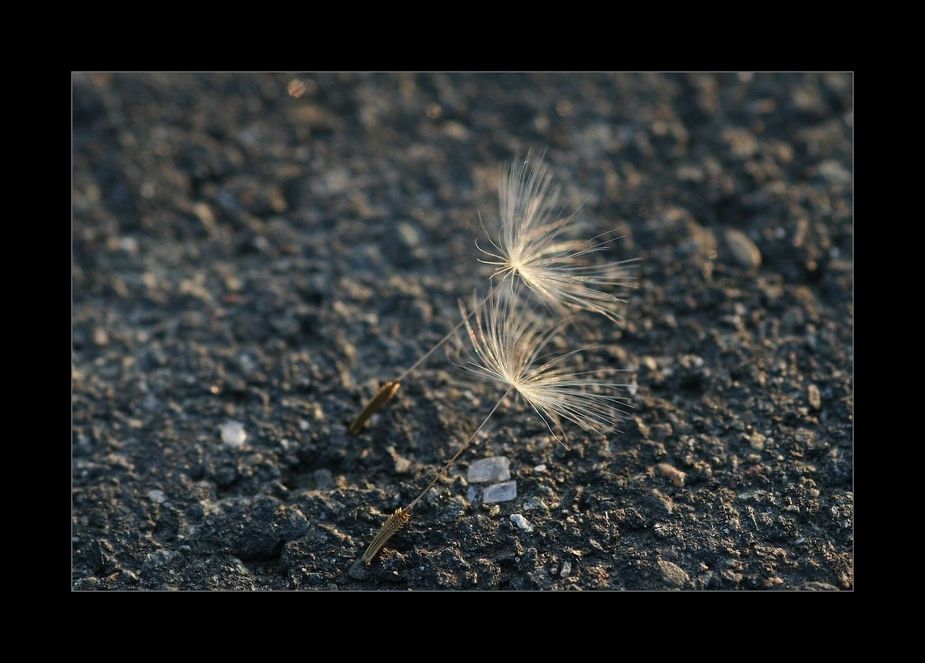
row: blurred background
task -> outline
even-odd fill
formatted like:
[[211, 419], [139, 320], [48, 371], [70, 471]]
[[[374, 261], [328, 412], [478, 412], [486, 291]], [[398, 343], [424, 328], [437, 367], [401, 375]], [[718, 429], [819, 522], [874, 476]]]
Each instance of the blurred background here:
[[[665, 588], [844, 589], [853, 587], [852, 394], [852, 76], [848, 74], [75, 74], [73, 78], [73, 588], [102, 588]], [[491, 228], [497, 221], [497, 182], [503, 166], [530, 149], [542, 152], [587, 238], [622, 225], [628, 237], [612, 245], [613, 259], [640, 258], [639, 282], [620, 326], [591, 323], [606, 365], [634, 368], [636, 412], [622, 437], [580, 444], [570, 456], [550, 443], [526, 412], [502, 416], [487, 449], [522, 469], [519, 501], [488, 513], [465, 502], [459, 476], [431, 504], [439, 532], [423, 523], [363, 578], [345, 573], [386, 514], [473, 423], [489, 389], [460, 387], [440, 361], [357, 444], [343, 429], [367, 396], [457, 321], [456, 299], [484, 286], [489, 270], [477, 263], [478, 211]], [[532, 497], [548, 507], [530, 515], [535, 531], [526, 537], [506, 520]], [[544, 477], [529, 470], [541, 463], [551, 468]]]

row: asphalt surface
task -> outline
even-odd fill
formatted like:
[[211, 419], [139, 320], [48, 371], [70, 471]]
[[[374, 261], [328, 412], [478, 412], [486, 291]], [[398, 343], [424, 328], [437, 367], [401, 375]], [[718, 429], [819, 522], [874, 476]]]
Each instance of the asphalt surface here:
[[[630, 75], [79, 74], [74, 76], [73, 211], [72, 587], [76, 589], [390, 590], [463, 589], [853, 589], [853, 410], [852, 79], [850, 75]], [[437, 353], [358, 438], [345, 430], [365, 400], [458, 322], [457, 300], [485, 287], [490, 269], [477, 262], [478, 211], [489, 225], [497, 221], [497, 179], [504, 163], [530, 149], [547, 150], [546, 160], [577, 214], [576, 229], [586, 237], [625, 225], [628, 237], [612, 245], [613, 259], [640, 258], [639, 280], [619, 325], [588, 315], [578, 333], [598, 346], [587, 364], [633, 369], [635, 410], [621, 433], [602, 438], [572, 428], [566, 451], [530, 411], [513, 401], [499, 408], [484, 438], [431, 493], [368, 569], [353, 565], [387, 515], [410, 499], [496, 402], [498, 388], [472, 381]], [[509, 458], [517, 499], [492, 505], [469, 499], [468, 464], [491, 455]]]

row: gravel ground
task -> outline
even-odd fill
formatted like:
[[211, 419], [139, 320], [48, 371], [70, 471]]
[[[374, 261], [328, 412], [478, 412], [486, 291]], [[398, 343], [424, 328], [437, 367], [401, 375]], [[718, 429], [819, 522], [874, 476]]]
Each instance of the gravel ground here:
[[[72, 587], [76, 589], [853, 589], [853, 412], [852, 79], [850, 75], [79, 75], [74, 76], [73, 283]], [[587, 237], [624, 223], [629, 236], [612, 247], [615, 258], [640, 257], [639, 282], [619, 326], [589, 315], [581, 332], [601, 347], [587, 361], [635, 370], [635, 409], [623, 432], [604, 439], [571, 431], [570, 450], [557, 445], [534, 415], [513, 403], [499, 410], [486, 437], [430, 495], [367, 570], [353, 566], [387, 514], [408, 500], [494, 404], [497, 389], [470, 381], [437, 355], [360, 437], [349, 437], [345, 427], [381, 381], [392, 378], [459, 319], [455, 302], [486, 283], [486, 267], [477, 263], [478, 210], [494, 224], [499, 166], [530, 148], [541, 149], [573, 207], [587, 199], [578, 216]], [[517, 499], [491, 505], [468, 500], [467, 466], [491, 455], [509, 458]]]

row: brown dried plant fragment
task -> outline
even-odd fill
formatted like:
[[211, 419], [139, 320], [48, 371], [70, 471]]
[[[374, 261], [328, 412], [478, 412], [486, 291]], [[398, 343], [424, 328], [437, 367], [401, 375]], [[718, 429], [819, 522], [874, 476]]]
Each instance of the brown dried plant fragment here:
[[363, 565], [368, 566], [376, 555], [389, 539], [400, 529], [408, 524], [410, 520], [410, 509], [399, 508], [388, 518], [371, 543], [365, 552], [362, 558]]
[[354, 420], [348, 429], [348, 432], [353, 435], [358, 435], [366, 423], [373, 415], [384, 407], [397, 393], [401, 385], [399, 381], [389, 381], [384, 384]]

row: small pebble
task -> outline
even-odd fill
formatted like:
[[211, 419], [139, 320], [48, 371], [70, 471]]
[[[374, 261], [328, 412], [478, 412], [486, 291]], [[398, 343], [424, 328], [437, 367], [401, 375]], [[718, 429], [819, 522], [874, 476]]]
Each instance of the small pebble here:
[[810, 405], [813, 409], [818, 410], [821, 408], [821, 396], [820, 392], [818, 388], [815, 384], [810, 384], [807, 391], [808, 398]]
[[765, 446], [766, 438], [765, 436], [757, 432], [755, 432], [746, 438], [752, 449], [756, 450], [763, 450]]
[[401, 456], [390, 446], [388, 450], [394, 465], [394, 469], [397, 474], [406, 474], [410, 472], [412, 468], [412, 462], [408, 459]]
[[292, 79], [289, 83], [287, 87], [288, 92], [291, 97], [298, 98], [304, 95], [306, 91], [306, 87], [304, 83], [300, 80], [296, 79]]
[[421, 239], [419, 234], [414, 226], [408, 223], [399, 223], [398, 230], [398, 234], [406, 248], [412, 250], [418, 247], [421, 243]]
[[132, 584], [137, 584], [140, 580], [138, 576], [130, 570], [122, 569], [120, 579], [124, 579], [127, 583], [128, 582]]
[[238, 362], [239, 366], [245, 375], [251, 375], [257, 370], [258, 366], [254, 358], [249, 353], [241, 353], [238, 357]]
[[484, 488], [483, 495], [483, 502], [489, 504], [493, 503], [510, 501], [515, 499], [517, 495], [516, 481], [508, 481], [508, 482], [493, 484]]
[[663, 577], [669, 584], [680, 588], [689, 585], [690, 579], [687, 573], [674, 563], [663, 560], [659, 560], [658, 565], [661, 571]]
[[133, 255], [136, 255], [138, 252], [138, 241], [133, 237], [123, 237], [118, 240], [118, 245], [121, 250]]
[[561, 570], [559, 574], [561, 578], [567, 578], [570, 574], [572, 569], [572, 565], [570, 561], [564, 561]]
[[523, 515], [519, 514], [512, 514], [510, 517], [511, 522], [520, 529], [528, 533], [533, 532], [533, 526], [529, 523]]
[[761, 266], [762, 257], [759, 249], [749, 237], [740, 231], [733, 229], [728, 229], [725, 235], [727, 244], [737, 263], [744, 268], [749, 269], [756, 269]]
[[674, 485], [679, 488], [684, 486], [686, 474], [667, 463], [661, 463], [657, 465], [658, 472], [664, 477], [669, 478]]
[[144, 565], [149, 568], [157, 568], [169, 563], [179, 554], [175, 551], [172, 551], [164, 549], [160, 549], [147, 555], [144, 561]]
[[162, 490], [154, 489], [147, 492], [147, 498], [151, 501], [158, 504], [162, 504], [166, 499], [165, 493]]
[[547, 468], [545, 464], [539, 464], [533, 468], [534, 472], [541, 473], [541, 472], [545, 472]]
[[207, 230], [212, 230], [215, 226], [215, 218], [213, 212], [207, 204], [200, 202], [193, 205], [192, 209], [194, 213]]
[[852, 174], [838, 161], [829, 159], [823, 162], [816, 169], [819, 175], [832, 184], [850, 184], [852, 179]]
[[490, 457], [473, 462], [469, 467], [467, 478], [470, 483], [495, 483], [510, 480], [510, 472], [509, 468], [510, 462], [506, 457]]
[[220, 426], [220, 430], [222, 441], [226, 444], [233, 447], [239, 447], [243, 445], [247, 437], [246, 433], [243, 426], [240, 422], [230, 420]]
[[109, 338], [106, 330], [100, 327], [94, 328], [93, 337], [94, 343], [99, 346], [103, 346], [109, 343]]

